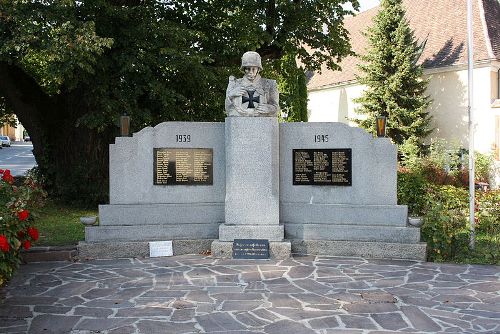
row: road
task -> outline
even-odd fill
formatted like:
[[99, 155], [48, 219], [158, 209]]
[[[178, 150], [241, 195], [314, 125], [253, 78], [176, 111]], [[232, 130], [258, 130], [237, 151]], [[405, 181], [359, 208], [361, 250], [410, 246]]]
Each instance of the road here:
[[13, 142], [11, 147], [3, 147], [3, 149], [0, 149], [0, 169], [10, 169], [12, 176], [19, 176], [23, 175], [30, 169], [36, 165], [36, 161], [32, 153], [33, 145], [29, 142]]

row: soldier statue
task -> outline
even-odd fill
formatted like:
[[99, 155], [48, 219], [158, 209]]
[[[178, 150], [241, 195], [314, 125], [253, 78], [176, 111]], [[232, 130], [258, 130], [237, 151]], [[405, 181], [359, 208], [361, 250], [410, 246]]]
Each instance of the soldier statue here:
[[258, 73], [262, 71], [261, 58], [257, 52], [250, 51], [243, 54], [240, 69], [245, 73], [242, 78], [237, 79], [233, 76], [230, 76], [226, 94], [225, 108], [228, 116], [240, 116], [257, 117], [261, 116], [268, 117], [273, 117], [277, 116], [279, 109], [279, 94], [276, 81], [270, 79], [262, 78]]

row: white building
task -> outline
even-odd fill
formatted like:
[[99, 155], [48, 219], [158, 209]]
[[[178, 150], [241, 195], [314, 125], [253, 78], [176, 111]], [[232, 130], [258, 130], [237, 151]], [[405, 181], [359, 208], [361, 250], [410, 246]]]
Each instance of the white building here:
[[[467, 1], [445, 0], [438, 1], [428, 0], [404, 0], [406, 15], [417, 39], [421, 42], [427, 38], [426, 47], [420, 59], [425, 68], [424, 75], [430, 78], [428, 93], [433, 101], [430, 108], [435, 130], [430, 137], [443, 139], [468, 147], [467, 74]], [[475, 150], [485, 153], [493, 152], [496, 159], [500, 160], [500, 4], [498, 0], [473, 0], [474, 58], [473, 96], [476, 122]], [[355, 81], [355, 74], [360, 74], [357, 66], [359, 58], [350, 56], [341, 62], [342, 71], [333, 71], [323, 68], [321, 74], [315, 73], [308, 83], [308, 96], [309, 122], [335, 121], [349, 123], [348, 119], [356, 118], [355, 110], [357, 106], [352, 100], [361, 95], [364, 88]], [[359, 54], [363, 54], [367, 46], [367, 40], [361, 33], [374, 23], [371, 21], [381, 7], [376, 7], [353, 17], [346, 18], [345, 24], [350, 33], [353, 50]]]

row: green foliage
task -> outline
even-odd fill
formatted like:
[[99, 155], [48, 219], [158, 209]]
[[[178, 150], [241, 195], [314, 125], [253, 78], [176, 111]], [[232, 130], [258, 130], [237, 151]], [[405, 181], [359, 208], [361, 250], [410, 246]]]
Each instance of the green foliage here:
[[[343, 17], [351, 12], [342, 8], [343, 0], [282, 1], [215, 0], [121, 1], [99, 0], [74, 1], [70, 0], [0, 1], [0, 94], [25, 127], [33, 140], [35, 157], [52, 193], [69, 198], [102, 199], [107, 189], [107, 149], [117, 131], [117, 119], [124, 113], [131, 115], [131, 132], [166, 121], [222, 121], [224, 117], [224, 99], [228, 75], [238, 75], [240, 58], [245, 51], [256, 50], [263, 56], [264, 67], [273, 71], [273, 63], [278, 62], [283, 66], [283, 73], [277, 73], [284, 89], [282, 106], [292, 120], [305, 120], [305, 78], [293, 62], [298, 58], [306, 70], [317, 70], [326, 62], [329, 68], [338, 69], [337, 62], [351, 53], [347, 30], [343, 26]], [[358, 1], [352, 1], [354, 8], [358, 8]], [[87, 163], [81, 169], [79, 161]]]
[[285, 55], [279, 63], [278, 70], [278, 79], [280, 95], [280, 103], [281, 111], [285, 116], [287, 122], [307, 122], [307, 86], [305, 74], [302, 68], [297, 67], [295, 56], [291, 55]]
[[429, 185], [423, 175], [417, 172], [412, 172], [408, 170], [402, 170], [398, 172], [397, 179], [397, 194], [398, 204], [408, 206], [408, 214], [411, 216], [421, 216], [424, 214], [426, 206], [426, 201], [427, 189]]
[[477, 210], [475, 232], [480, 236], [484, 236], [482, 242], [478, 242], [482, 249], [479, 249], [489, 263], [500, 264], [500, 191], [499, 189], [481, 192], [477, 192], [476, 201]]
[[[475, 170], [475, 179], [476, 181], [489, 183], [491, 173], [494, 163], [493, 154], [483, 154], [479, 152], [474, 152]], [[468, 167], [468, 156], [467, 158], [467, 169]]]
[[360, 57], [363, 63], [359, 65], [362, 75], [357, 77], [359, 83], [367, 86], [360, 97], [354, 101], [360, 104], [356, 112], [367, 117], [355, 120], [359, 125], [375, 134], [375, 120], [377, 116], [387, 116], [387, 134], [395, 143], [400, 144], [412, 137], [420, 141], [430, 133], [430, 116], [427, 109], [430, 103], [429, 99], [425, 92], [428, 81], [422, 78], [423, 72], [423, 66], [416, 64], [425, 45], [416, 41], [414, 34], [404, 16], [405, 12], [401, 0], [381, 0], [381, 9], [374, 20], [374, 25], [368, 29], [366, 35], [368, 39], [369, 48], [366, 54]]
[[20, 263], [20, 253], [21, 249], [29, 249], [33, 243], [38, 239], [38, 231], [33, 225], [37, 214], [36, 210], [43, 206], [46, 194], [34, 180], [29, 177], [25, 179], [23, 184], [19, 186], [15, 185], [15, 180], [10, 174], [10, 170], [0, 170], [1, 177], [0, 184], [0, 285], [6, 282], [12, 275]]
[[433, 186], [428, 188], [426, 213], [423, 226], [421, 227], [422, 239], [427, 242], [428, 250], [428, 259], [434, 261], [444, 261], [453, 259], [458, 252], [462, 252], [467, 248], [468, 232], [467, 228], [468, 206], [468, 195], [465, 189], [447, 186]]

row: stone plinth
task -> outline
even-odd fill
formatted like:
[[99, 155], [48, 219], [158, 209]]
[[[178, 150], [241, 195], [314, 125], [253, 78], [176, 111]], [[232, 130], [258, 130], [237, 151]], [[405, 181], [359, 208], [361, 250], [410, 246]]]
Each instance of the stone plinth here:
[[225, 225], [279, 225], [279, 133], [278, 122], [276, 118], [260, 117], [228, 117], [225, 124], [226, 160]]
[[226, 160], [226, 186], [225, 209], [225, 223], [219, 226], [219, 240], [212, 244], [212, 252], [215, 256], [230, 257], [232, 253], [232, 240], [237, 239], [268, 239], [272, 244], [271, 257], [276, 258], [290, 257], [290, 243], [282, 242], [284, 237], [284, 226], [280, 225], [279, 210], [279, 130], [277, 118], [259, 117], [228, 117], [225, 124]]

